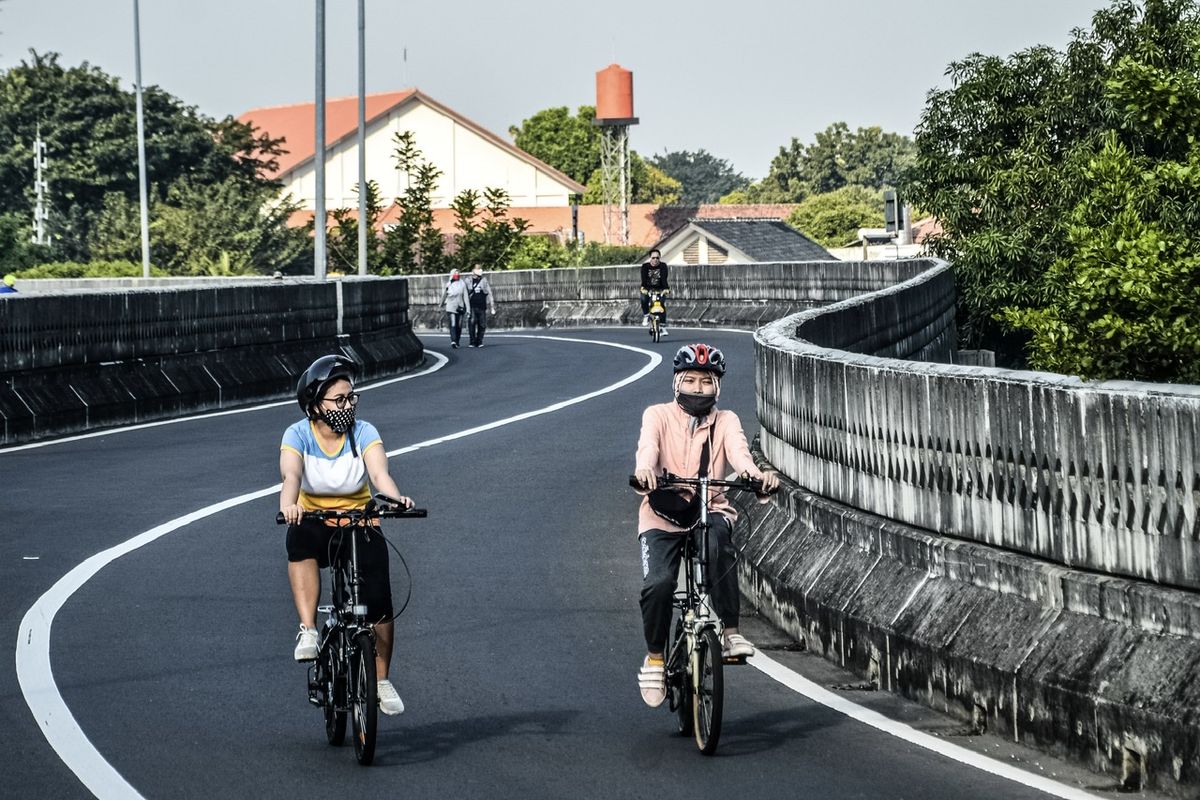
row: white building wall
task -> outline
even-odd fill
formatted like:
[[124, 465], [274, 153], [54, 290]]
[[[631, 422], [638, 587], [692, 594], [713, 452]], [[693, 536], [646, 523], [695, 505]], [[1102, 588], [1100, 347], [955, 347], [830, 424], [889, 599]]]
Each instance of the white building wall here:
[[[396, 170], [393, 155], [395, 134], [412, 129], [423, 156], [443, 172], [433, 198], [433, 207], [449, 207], [454, 197], [465, 188], [481, 192], [488, 187], [504, 188], [509, 194], [511, 206], [570, 206], [571, 189], [559, 180], [452, 118], [419, 102], [407, 105], [369, 126], [366, 138], [367, 178], [379, 184], [385, 205], [406, 190], [406, 176]], [[327, 150], [326, 172], [327, 208], [357, 207], [357, 142], [354, 136]], [[307, 210], [315, 209], [315, 172], [311, 161], [281, 176], [286, 190]]]

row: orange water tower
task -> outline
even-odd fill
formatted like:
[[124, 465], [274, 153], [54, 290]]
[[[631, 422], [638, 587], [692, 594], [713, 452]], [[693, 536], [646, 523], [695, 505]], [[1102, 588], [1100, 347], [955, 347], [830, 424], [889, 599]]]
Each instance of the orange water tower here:
[[628, 206], [630, 189], [628, 132], [630, 126], [638, 124], [638, 119], [633, 114], [633, 74], [614, 63], [596, 73], [596, 114], [593, 124], [601, 128], [601, 187], [605, 241], [610, 244], [616, 235], [614, 230], [619, 225], [619, 243], [629, 244]]
[[599, 124], [637, 124], [633, 109], [633, 73], [614, 63], [596, 73], [596, 118]]

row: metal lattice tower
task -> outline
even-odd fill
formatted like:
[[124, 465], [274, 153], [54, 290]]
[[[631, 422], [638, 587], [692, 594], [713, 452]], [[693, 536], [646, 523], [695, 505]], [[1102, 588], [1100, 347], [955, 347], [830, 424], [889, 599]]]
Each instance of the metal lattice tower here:
[[615, 229], [619, 227], [621, 244], [629, 244], [629, 209], [630, 185], [629, 152], [629, 127], [639, 122], [633, 115], [632, 73], [614, 64], [596, 73], [597, 99], [596, 116], [592, 123], [601, 129], [601, 199], [603, 206], [603, 223], [605, 242], [612, 243]]
[[603, 126], [601, 133], [601, 201], [603, 205], [603, 223], [605, 243], [612, 243], [615, 229], [619, 226], [621, 244], [629, 244], [628, 203], [629, 163], [628, 126], [622, 125]]
[[46, 205], [48, 186], [45, 176], [45, 170], [47, 166], [46, 149], [46, 143], [40, 138], [40, 124], [36, 130], [36, 137], [34, 145], [35, 185], [35, 199], [32, 243], [39, 245], [48, 245], [49, 241], [46, 231], [46, 224], [48, 216]]

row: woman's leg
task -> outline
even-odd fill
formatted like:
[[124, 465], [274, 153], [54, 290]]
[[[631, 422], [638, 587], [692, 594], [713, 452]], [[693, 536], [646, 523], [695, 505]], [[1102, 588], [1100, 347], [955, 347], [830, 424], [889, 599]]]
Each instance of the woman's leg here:
[[310, 629], [316, 629], [315, 617], [320, 595], [320, 577], [316, 559], [308, 559], [301, 561], [288, 561], [288, 575], [294, 602], [301, 624]]
[[643, 584], [640, 601], [644, 632], [648, 654], [656, 658], [661, 658], [668, 639], [672, 612], [672, 600], [678, 580], [679, 565], [682, 553], [683, 535], [660, 530], [649, 530], [639, 536], [643, 576]]

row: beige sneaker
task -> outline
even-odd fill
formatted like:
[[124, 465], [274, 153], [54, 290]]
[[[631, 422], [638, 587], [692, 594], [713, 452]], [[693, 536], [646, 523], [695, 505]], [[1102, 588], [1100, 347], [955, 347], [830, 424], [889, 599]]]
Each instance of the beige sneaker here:
[[664, 702], [666, 695], [664, 663], [662, 659], [653, 659], [647, 654], [638, 673], [638, 683], [643, 701], [650, 707], [658, 707]]
[[728, 634], [724, 637], [723, 658], [737, 658], [754, 656], [755, 651], [754, 647], [743, 635], [736, 633]]

